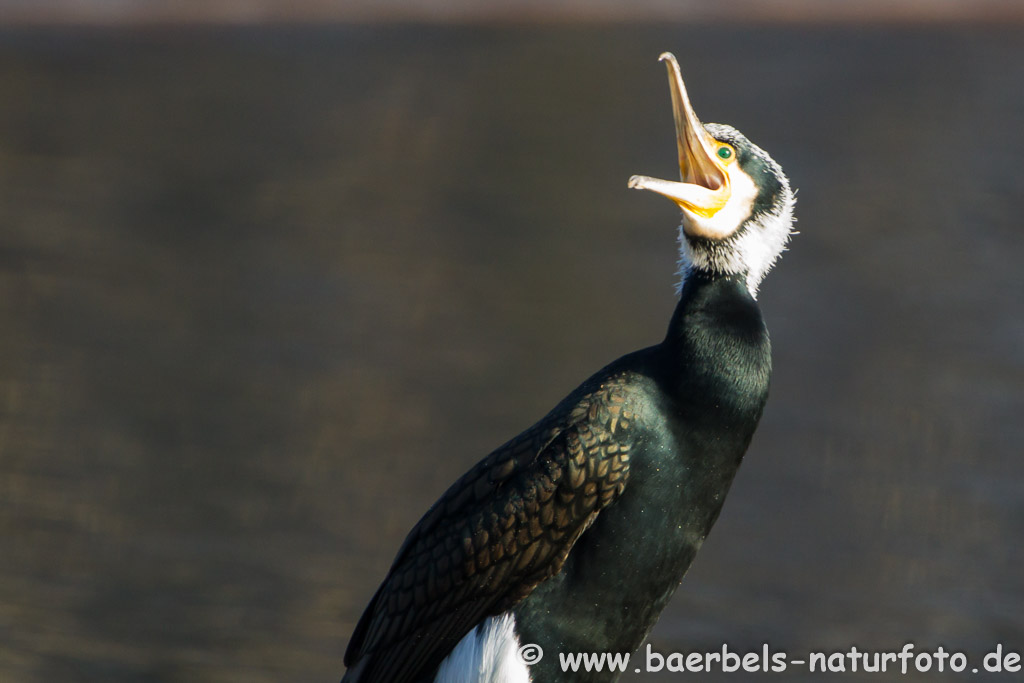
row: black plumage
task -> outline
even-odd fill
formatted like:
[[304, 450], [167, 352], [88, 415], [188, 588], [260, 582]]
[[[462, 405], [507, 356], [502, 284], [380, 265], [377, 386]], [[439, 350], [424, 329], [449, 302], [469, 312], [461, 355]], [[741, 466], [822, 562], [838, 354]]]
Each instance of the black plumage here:
[[688, 257], [678, 303], [662, 343], [621, 357], [589, 378], [537, 424], [491, 453], [448, 489], [412, 530], [352, 635], [344, 661], [349, 668], [343, 683], [427, 683], [458, 642], [487, 617], [512, 613], [519, 642], [540, 644], [549, 655], [529, 669], [533, 682], [614, 681], [617, 673], [563, 673], [556, 652], [632, 652], [640, 645], [675, 590], [718, 515], [766, 403], [771, 369], [769, 337], [753, 292], [789, 236], [793, 198], [779, 165], [732, 128], [711, 124], [698, 132], [712, 145], [727, 145], [736, 152], [733, 165], [715, 162], [741, 186], [739, 172], [756, 188], [747, 212], [722, 240], [688, 234], [689, 200], [683, 199], [682, 254]]
[[[694, 276], [687, 280], [664, 342], [621, 358], [591, 377], [537, 424], [489, 455], [460, 479], [439, 500], [409, 534], [385, 580], [355, 630], [346, 655], [347, 666], [368, 657], [358, 680], [401, 683], [428, 678], [458, 641], [483, 618], [514, 607], [522, 642], [540, 643], [549, 651], [633, 651], [650, 629], [718, 515], [728, 489], [759, 418], [767, 396], [770, 362], [769, 339], [758, 308], [740, 278]], [[562, 681], [554, 655], [538, 663], [534, 681]], [[601, 595], [599, 610], [579, 594]]]

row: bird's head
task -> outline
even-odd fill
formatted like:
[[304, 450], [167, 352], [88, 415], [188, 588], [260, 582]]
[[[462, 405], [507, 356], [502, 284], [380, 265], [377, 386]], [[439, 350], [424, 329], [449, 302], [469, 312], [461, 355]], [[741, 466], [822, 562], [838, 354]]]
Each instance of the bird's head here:
[[693, 110], [675, 57], [666, 51], [660, 58], [668, 68], [679, 155], [680, 183], [638, 175], [630, 178], [628, 187], [654, 191], [673, 200], [682, 210], [680, 233], [681, 270], [683, 279], [694, 269], [716, 274], [744, 275], [750, 294], [755, 295], [760, 282], [784, 249], [792, 230], [795, 196], [781, 167], [765, 152], [732, 127], [721, 124], [701, 124]]

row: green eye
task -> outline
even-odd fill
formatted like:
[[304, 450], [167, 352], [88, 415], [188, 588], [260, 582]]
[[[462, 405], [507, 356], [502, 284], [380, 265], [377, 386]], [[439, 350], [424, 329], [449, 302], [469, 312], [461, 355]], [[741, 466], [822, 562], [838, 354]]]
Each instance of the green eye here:
[[718, 149], [717, 154], [721, 159], [728, 159], [732, 157], [733, 153], [731, 149], [727, 147], [723, 146]]

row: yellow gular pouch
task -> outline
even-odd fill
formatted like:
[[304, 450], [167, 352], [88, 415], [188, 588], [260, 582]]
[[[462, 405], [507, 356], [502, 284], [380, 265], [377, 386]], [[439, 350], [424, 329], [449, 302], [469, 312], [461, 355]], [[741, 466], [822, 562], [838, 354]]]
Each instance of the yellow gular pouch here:
[[759, 190], [753, 179], [737, 164], [732, 164], [728, 171], [730, 191], [725, 202], [719, 206], [691, 209], [680, 203], [683, 213], [681, 227], [686, 235], [713, 240], [722, 240], [736, 233], [745, 222], [752, 216], [754, 204], [757, 198]]

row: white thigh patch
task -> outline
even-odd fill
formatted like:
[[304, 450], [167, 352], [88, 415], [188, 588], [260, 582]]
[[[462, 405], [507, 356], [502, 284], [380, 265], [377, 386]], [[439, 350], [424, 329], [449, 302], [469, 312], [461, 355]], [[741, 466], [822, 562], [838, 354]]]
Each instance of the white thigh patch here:
[[520, 659], [518, 652], [520, 645], [514, 629], [515, 619], [511, 611], [487, 618], [466, 634], [442, 663], [433, 683], [531, 683], [528, 666]]

